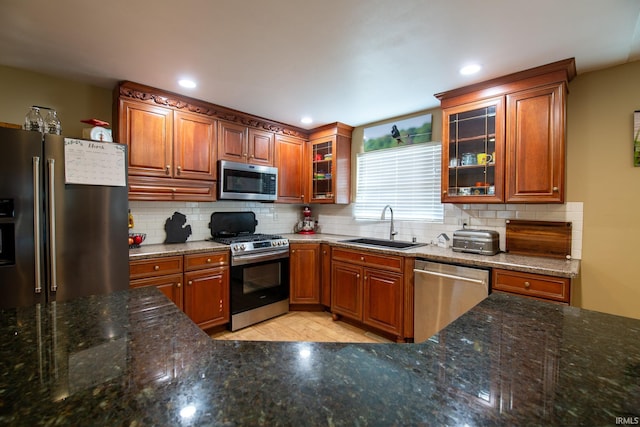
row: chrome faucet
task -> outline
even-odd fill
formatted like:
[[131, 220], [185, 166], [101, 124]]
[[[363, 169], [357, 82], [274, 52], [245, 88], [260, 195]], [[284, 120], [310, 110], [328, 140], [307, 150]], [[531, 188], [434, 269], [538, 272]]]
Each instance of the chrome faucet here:
[[394, 229], [394, 220], [393, 211], [390, 205], [386, 205], [383, 209], [381, 217], [381, 221], [385, 219], [385, 213], [388, 207], [391, 216], [390, 221], [390, 227], [389, 238], [390, 240], [394, 240], [394, 236], [398, 233]]

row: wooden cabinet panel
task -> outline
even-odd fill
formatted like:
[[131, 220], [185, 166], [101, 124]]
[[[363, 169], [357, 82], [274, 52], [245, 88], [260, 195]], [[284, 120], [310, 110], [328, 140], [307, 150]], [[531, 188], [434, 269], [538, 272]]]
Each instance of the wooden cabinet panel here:
[[290, 244], [290, 304], [320, 304], [320, 244]]
[[221, 267], [210, 269], [186, 272], [184, 274], [185, 287], [184, 288], [184, 306], [186, 314], [200, 327], [204, 329], [223, 324], [228, 323], [230, 319], [229, 292], [229, 272], [228, 267]]
[[184, 270], [189, 271], [209, 268], [223, 266], [229, 264], [229, 254], [226, 252], [212, 252], [208, 253], [189, 254], [184, 255]]
[[248, 163], [269, 166], [274, 166], [274, 157], [275, 137], [272, 132], [265, 131], [249, 128], [248, 133]]
[[228, 122], [220, 121], [218, 125], [218, 159], [245, 163], [248, 156], [247, 149], [248, 127]]
[[334, 315], [344, 315], [356, 320], [362, 321], [362, 302], [363, 294], [362, 279], [363, 269], [364, 268], [337, 261], [332, 262], [332, 277], [331, 310]]
[[364, 293], [363, 322], [367, 324], [390, 333], [400, 336], [402, 332], [403, 284], [403, 275], [379, 270], [366, 268], [364, 271]]
[[171, 274], [183, 273], [182, 256], [171, 256], [169, 257], [165, 257], [140, 260], [135, 260], [130, 262], [130, 279], [135, 279], [153, 277]]
[[515, 293], [526, 296], [557, 301], [565, 303], [569, 303], [570, 299], [570, 279], [566, 278], [511, 271], [509, 270], [493, 269], [493, 280], [492, 289], [506, 292]]
[[321, 244], [321, 302], [325, 307], [330, 307], [331, 303], [331, 253], [332, 249], [329, 244]]
[[177, 178], [185, 179], [216, 180], [216, 158], [215, 154], [216, 144], [216, 121], [203, 115], [176, 111], [174, 115], [174, 160], [173, 175]]
[[298, 139], [281, 136], [277, 136], [275, 144], [275, 165], [278, 169], [278, 197], [277, 202], [282, 203], [303, 203], [305, 198], [304, 191], [305, 186], [304, 151], [305, 141]]
[[332, 251], [332, 255], [333, 259], [345, 261], [363, 265], [372, 265], [395, 271], [402, 272], [402, 265], [403, 267], [402, 257], [390, 255], [385, 255], [339, 248], [334, 248]]
[[129, 164], [128, 173], [134, 175], [155, 176], [160, 177], [171, 176], [172, 170], [172, 150], [173, 110], [134, 101], [120, 99], [119, 104], [119, 118], [118, 141], [128, 145], [128, 160]]
[[182, 286], [183, 274], [172, 274], [168, 275], [155, 277], [144, 279], [130, 280], [130, 287], [133, 288], [147, 286], [155, 286], [183, 311], [183, 293]]
[[170, 201], [198, 201], [211, 202], [216, 200], [216, 182], [210, 181], [163, 178], [163, 179], [141, 176], [129, 176], [128, 182], [129, 190], [129, 200]]
[[351, 161], [351, 141], [353, 128], [341, 123], [335, 123], [314, 130], [310, 135], [310, 140], [305, 151], [305, 171], [307, 188], [305, 192], [305, 202], [314, 203], [325, 203], [346, 204], [350, 203], [351, 173], [350, 169]]
[[564, 95], [565, 89], [562, 83], [507, 95], [507, 116], [506, 131], [507, 167], [505, 175], [506, 183], [506, 202], [564, 202], [564, 169], [565, 159], [564, 126]]

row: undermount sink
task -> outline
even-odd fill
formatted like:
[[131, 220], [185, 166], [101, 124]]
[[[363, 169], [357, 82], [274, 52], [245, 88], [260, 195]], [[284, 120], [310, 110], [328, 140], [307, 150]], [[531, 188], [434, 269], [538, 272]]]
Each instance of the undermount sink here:
[[379, 247], [398, 249], [408, 249], [412, 248], [426, 245], [426, 243], [417, 243], [411, 242], [390, 240], [369, 238], [357, 238], [355, 239], [343, 240], [339, 242], [345, 243], [349, 243], [356, 244]]

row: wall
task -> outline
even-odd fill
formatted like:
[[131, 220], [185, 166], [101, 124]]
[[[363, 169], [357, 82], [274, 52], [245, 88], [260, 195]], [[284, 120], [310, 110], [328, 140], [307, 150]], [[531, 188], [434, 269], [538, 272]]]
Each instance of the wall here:
[[631, 63], [578, 76], [571, 82], [568, 100], [568, 174], [567, 178], [568, 200], [584, 202], [584, 225], [581, 276], [574, 289], [575, 303], [581, 307], [640, 319], [640, 281], [638, 272], [640, 232], [640, 167], [633, 167], [633, 112], [640, 109], [640, 60]]
[[62, 125], [63, 135], [73, 137], [82, 137], [82, 129], [90, 126], [79, 122], [83, 119], [97, 118], [111, 123], [112, 113], [112, 91], [110, 90], [38, 73], [4, 66], [0, 66], [0, 122], [12, 123], [22, 125], [25, 116], [31, 106], [36, 105], [55, 108]]

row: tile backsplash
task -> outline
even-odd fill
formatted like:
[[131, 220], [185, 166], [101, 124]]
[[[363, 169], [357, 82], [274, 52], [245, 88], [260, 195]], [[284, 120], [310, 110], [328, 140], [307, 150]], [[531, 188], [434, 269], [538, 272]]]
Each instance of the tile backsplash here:
[[[572, 222], [572, 258], [581, 259], [583, 220], [583, 202], [569, 202], [565, 204], [463, 204], [459, 205], [445, 204], [444, 223], [430, 223], [418, 221], [395, 221], [396, 239], [411, 241], [414, 237], [420, 242], [432, 242], [441, 232], [450, 235], [464, 224], [471, 228], [496, 230], [500, 233], [500, 249], [505, 250], [506, 219], [517, 219]], [[296, 205], [233, 201], [224, 201], [208, 203], [188, 202], [156, 202], [130, 201], [129, 206], [136, 222], [133, 231], [148, 234], [145, 243], [150, 244], [163, 242], [166, 236], [164, 225], [167, 219], [177, 211], [187, 216], [187, 224], [191, 225], [192, 234], [187, 241], [203, 240], [210, 237], [209, 225], [211, 213], [216, 212], [253, 211], [258, 221], [256, 232], [265, 233], [292, 233], [294, 225], [302, 218], [302, 205]], [[312, 215], [318, 220], [321, 233], [387, 238], [389, 230], [389, 221], [356, 221], [353, 217], [353, 205], [311, 205]]]

